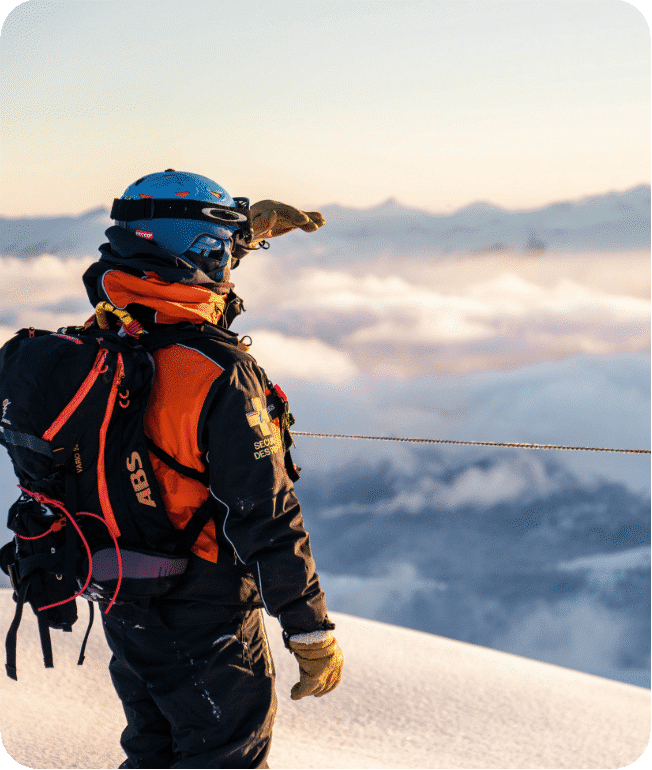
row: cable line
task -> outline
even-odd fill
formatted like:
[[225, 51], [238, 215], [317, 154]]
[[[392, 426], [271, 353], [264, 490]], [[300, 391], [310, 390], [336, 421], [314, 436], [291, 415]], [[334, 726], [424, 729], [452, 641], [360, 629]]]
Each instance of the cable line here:
[[352, 435], [292, 431], [292, 436], [301, 436], [322, 437], [344, 439], [355, 439], [385, 441], [394, 441], [416, 443], [443, 444], [506, 447], [525, 449], [560, 450], [624, 453], [641, 454], [650, 454], [652, 450], [640, 449], [628, 449], [593, 447], [568, 446], [544, 444], [516, 443], [506, 442], [472, 441], [435, 439], [426, 439], [395, 437]]

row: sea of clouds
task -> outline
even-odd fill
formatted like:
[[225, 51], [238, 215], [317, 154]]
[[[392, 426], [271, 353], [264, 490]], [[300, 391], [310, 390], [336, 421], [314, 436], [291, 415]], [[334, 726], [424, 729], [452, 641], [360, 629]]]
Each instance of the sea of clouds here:
[[[232, 277], [248, 311], [233, 327], [253, 337], [257, 358], [273, 362], [278, 376], [341, 382], [359, 375], [404, 380], [423, 374], [445, 375], [516, 368], [540, 361], [560, 359], [579, 353], [603, 355], [650, 350], [649, 256], [644, 252], [534, 256], [488, 255], [436, 259], [387, 259], [335, 265], [303, 264], [291, 247], [277, 254], [274, 248], [249, 255]], [[81, 284], [81, 276], [94, 257], [61, 259], [49, 254], [30, 260], [7, 257], [0, 258], [0, 340], [5, 340], [21, 325], [34, 325], [48, 328], [81, 321], [91, 312]]]
[[[321, 264], [314, 254], [307, 260], [299, 247], [310, 239], [301, 232], [273, 241], [270, 250], [251, 253], [231, 275], [247, 309], [232, 328], [253, 338], [252, 353], [274, 381], [281, 383], [292, 397], [298, 430], [430, 438], [644, 448], [648, 446], [650, 310], [649, 254], [642, 251], [529, 255], [509, 253], [449, 257], [340, 259], [336, 265]], [[0, 344], [23, 326], [53, 328], [82, 322], [92, 314], [80, 277], [96, 255], [62, 258], [47, 254], [31, 259], [0, 257]], [[641, 489], [648, 485], [647, 475], [628, 457], [574, 455], [563, 460], [581, 472], [609, 472]], [[343, 451], [340, 441], [333, 458]]]
[[[649, 251], [579, 253], [504, 253], [400, 257], [397, 252], [326, 262], [314, 248], [307, 259], [300, 246], [311, 237], [299, 232], [247, 257], [231, 277], [248, 310], [232, 327], [253, 340], [252, 354], [289, 395], [298, 431], [460, 440], [525, 442], [602, 447], [649, 448], [650, 326]], [[304, 470], [297, 488], [313, 538], [316, 557], [332, 609], [405, 625], [637, 683], [649, 682], [649, 461], [647, 456], [581, 452], [538, 452], [451, 446], [428, 448], [399, 443], [296, 437], [295, 460]], [[32, 258], [0, 257], [0, 343], [24, 326], [52, 328], [83, 322], [92, 314], [80, 278], [96, 255], [66, 257], [45, 254]], [[5, 453], [0, 458], [0, 503], [5, 509], [15, 497], [15, 483]], [[497, 525], [506, 518], [518, 524], [518, 535]], [[566, 548], [566, 526], [573, 534], [573, 548]], [[493, 521], [491, 538], [482, 529]]]
[[322, 369], [327, 377], [351, 378], [358, 372], [375, 377], [405, 380], [421, 374], [445, 375], [515, 368], [540, 361], [559, 359], [579, 353], [601, 355], [649, 350], [649, 256], [641, 252], [581, 255], [559, 254], [543, 256], [488, 255], [435, 259], [386, 259], [336, 265], [302, 265], [299, 258], [282, 259], [270, 252], [249, 256], [232, 276], [250, 311], [235, 327], [245, 327], [256, 341], [258, 356], [272, 358], [279, 337], [269, 337], [270, 328], [289, 340], [319, 340], [325, 347], [316, 345], [279, 364], [290, 377], [294, 360], [312, 366], [315, 358], [323, 360]]

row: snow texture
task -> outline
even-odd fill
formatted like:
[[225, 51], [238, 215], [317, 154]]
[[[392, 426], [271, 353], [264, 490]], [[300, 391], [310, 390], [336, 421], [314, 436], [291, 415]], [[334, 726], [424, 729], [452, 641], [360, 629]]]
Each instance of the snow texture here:
[[[460, 642], [335, 613], [336, 634], [345, 654], [344, 678], [338, 688], [323, 698], [291, 701], [290, 689], [299, 676], [296, 662], [283, 645], [278, 623], [268, 620], [269, 637], [277, 669], [278, 712], [269, 763], [272, 768], [610, 768], [625, 767], [641, 757], [649, 741], [650, 693], [640, 688]], [[118, 743], [125, 719], [107, 670], [110, 654], [98, 624], [93, 628], [84, 667], [75, 666], [82, 631], [76, 626], [72, 634], [53, 633], [55, 669], [43, 669], [35, 620], [28, 609], [18, 640], [18, 682], [0, 678], [0, 730], [4, 747], [16, 763], [33, 768], [116, 768], [124, 758]], [[10, 619], [12, 604], [9, 591], [0, 591], [0, 635], [5, 633]], [[17, 766], [7, 757], [4, 766]]]

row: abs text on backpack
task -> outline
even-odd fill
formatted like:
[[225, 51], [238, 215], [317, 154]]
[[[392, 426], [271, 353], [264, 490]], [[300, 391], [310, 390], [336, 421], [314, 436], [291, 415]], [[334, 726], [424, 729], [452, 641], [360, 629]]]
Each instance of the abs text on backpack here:
[[[9, 510], [8, 524], [15, 538], [0, 550], [0, 565], [11, 578], [17, 610], [7, 637], [7, 674], [16, 679], [16, 637], [24, 603], [28, 601], [37, 616], [45, 666], [53, 666], [49, 628], [69, 631], [78, 617], [74, 600], [79, 596], [98, 601], [107, 613], [115, 602], [140, 602], [167, 593], [186, 569], [191, 542], [168, 519], [150, 462], [143, 426], [143, 415], [153, 379], [153, 358], [135, 339], [110, 330], [72, 328], [55, 332], [23, 328], [0, 349], [0, 443], [8, 450], [19, 484], [21, 495]], [[90, 601], [90, 620], [78, 663], [82, 663], [93, 614]], [[192, 537], [196, 539], [198, 523], [194, 522]], [[210, 514], [204, 511], [199, 518], [205, 522]]]

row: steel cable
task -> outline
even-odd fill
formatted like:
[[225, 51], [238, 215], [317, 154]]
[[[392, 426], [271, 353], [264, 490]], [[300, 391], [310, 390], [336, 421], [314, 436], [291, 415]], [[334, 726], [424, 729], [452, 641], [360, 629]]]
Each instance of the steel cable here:
[[328, 438], [407, 442], [412, 443], [445, 444], [480, 446], [506, 447], [524, 449], [561, 450], [604, 452], [639, 454], [650, 454], [652, 450], [642, 449], [629, 449], [594, 447], [567, 446], [559, 445], [504, 442], [474, 441], [435, 439], [426, 439], [395, 437], [332, 434], [296, 431], [292, 431], [293, 436], [327, 437]]

